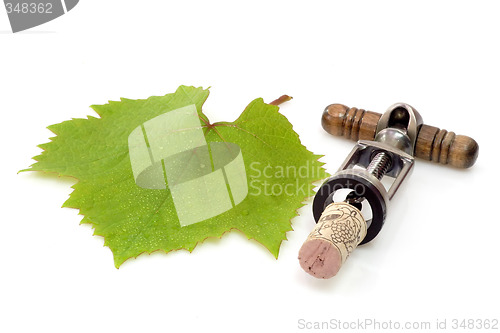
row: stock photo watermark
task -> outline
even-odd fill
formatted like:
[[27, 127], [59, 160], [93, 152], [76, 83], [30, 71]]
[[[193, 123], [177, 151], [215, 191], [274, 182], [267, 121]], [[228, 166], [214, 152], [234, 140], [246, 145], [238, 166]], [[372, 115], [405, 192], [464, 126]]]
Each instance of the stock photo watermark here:
[[3, 0], [13, 33], [19, 32], [25, 30], [38, 26], [53, 20], [65, 14], [74, 8], [78, 4], [79, 0]]
[[355, 332], [360, 331], [375, 331], [394, 330], [398, 331], [403, 330], [428, 331], [435, 331], [458, 330], [463, 331], [480, 330], [499, 331], [499, 320], [496, 318], [448, 318], [429, 320], [413, 320], [405, 321], [389, 319], [380, 320], [373, 318], [360, 318], [352, 320], [342, 320], [334, 318], [322, 321], [307, 320], [303, 318], [297, 320], [297, 329], [307, 331], [351, 331]]
[[240, 147], [234, 143], [224, 142], [207, 142], [200, 124], [195, 104], [184, 107], [170, 111], [147, 121], [134, 129], [128, 137], [129, 153], [133, 176], [137, 186], [145, 189], [158, 190], [169, 189], [175, 207], [179, 222], [182, 227], [200, 222], [223, 213], [233, 208], [240, 203], [247, 197], [248, 189], [247, 179], [243, 157]]
[[283, 195], [292, 196], [301, 195], [306, 196], [309, 190], [307, 185], [300, 182], [300, 178], [317, 178], [317, 169], [311, 167], [311, 163], [308, 161], [306, 165], [298, 167], [292, 165], [286, 166], [273, 166], [269, 164], [264, 164], [260, 162], [252, 162], [248, 171], [249, 185], [249, 195], [254, 196], [266, 195], [267, 196], [279, 196]]
[[[181, 228], [201, 222], [231, 210], [249, 196], [279, 196], [308, 197], [311, 189], [310, 179], [321, 179], [320, 170], [311, 160], [302, 165], [274, 165], [255, 161], [245, 165], [243, 152], [237, 144], [229, 142], [207, 142], [199, 118], [196, 105], [189, 105], [157, 116], [141, 124], [132, 130], [128, 137], [129, 156], [131, 165], [131, 176], [138, 187], [151, 190], [169, 190]], [[361, 184], [353, 184], [352, 190], [359, 197], [363, 197], [366, 188]], [[343, 189], [342, 185], [338, 184], [338, 189]], [[323, 185], [322, 190], [330, 190]], [[329, 191], [334, 192], [337, 188]]]
[[[296, 196], [298, 195], [307, 196], [309, 192], [309, 184], [299, 181], [302, 179], [319, 179], [318, 168], [313, 166], [309, 160], [306, 164], [298, 167], [293, 165], [283, 165], [273, 166], [269, 164], [265, 164], [260, 162], [252, 162], [247, 172], [249, 181], [249, 191], [248, 195], [255, 196], [265, 195], [268, 196]], [[351, 188], [355, 195], [362, 198], [366, 192], [366, 187], [362, 184], [355, 183], [348, 180], [345, 185], [337, 184], [333, 185], [325, 184], [320, 191], [327, 191], [331, 193], [344, 188]]]

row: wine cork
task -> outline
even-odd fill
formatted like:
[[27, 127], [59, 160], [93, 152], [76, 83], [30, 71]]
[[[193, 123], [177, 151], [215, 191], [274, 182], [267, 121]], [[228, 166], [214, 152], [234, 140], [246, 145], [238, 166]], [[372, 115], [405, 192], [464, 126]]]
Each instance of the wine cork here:
[[298, 258], [301, 266], [305, 271], [315, 277], [325, 279], [335, 276], [351, 253], [364, 238], [367, 232], [367, 225], [361, 213], [356, 207], [344, 202], [339, 202], [328, 205], [322, 214], [317, 224], [300, 249]]

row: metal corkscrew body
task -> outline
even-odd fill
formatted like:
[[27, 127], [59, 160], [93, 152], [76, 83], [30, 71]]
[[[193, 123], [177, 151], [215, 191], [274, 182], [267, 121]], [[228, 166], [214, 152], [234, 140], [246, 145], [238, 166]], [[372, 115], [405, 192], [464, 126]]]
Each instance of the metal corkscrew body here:
[[[313, 214], [317, 224], [302, 246], [299, 252], [299, 261], [302, 268], [311, 275], [320, 278], [329, 278], [335, 275], [351, 253], [357, 246], [373, 240], [382, 229], [386, 216], [388, 203], [393, 197], [404, 181], [412, 172], [416, 156], [426, 158], [422, 150], [429, 145], [427, 133], [421, 133], [423, 125], [422, 116], [411, 106], [404, 103], [393, 104], [382, 116], [375, 113], [368, 114], [366, 123], [361, 122], [366, 115], [364, 109], [359, 117], [357, 108], [354, 113], [349, 108], [341, 106], [347, 110], [345, 114], [338, 113], [338, 117], [332, 117], [331, 106], [327, 107], [323, 116], [323, 126], [331, 134], [341, 135], [351, 138], [360, 136], [373, 137], [373, 140], [359, 140], [336, 173], [322, 184], [315, 196], [313, 203]], [[440, 154], [446, 157], [447, 164], [462, 167], [470, 167], [477, 157], [477, 143], [469, 137], [461, 136], [459, 143], [447, 140], [447, 147], [440, 148]], [[381, 183], [385, 175], [393, 179], [388, 189]], [[460, 161], [448, 161], [449, 155], [453, 158], [460, 157]], [[331, 123], [325, 125], [325, 119]], [[335, 110], [340, 109], [337, 104]]]

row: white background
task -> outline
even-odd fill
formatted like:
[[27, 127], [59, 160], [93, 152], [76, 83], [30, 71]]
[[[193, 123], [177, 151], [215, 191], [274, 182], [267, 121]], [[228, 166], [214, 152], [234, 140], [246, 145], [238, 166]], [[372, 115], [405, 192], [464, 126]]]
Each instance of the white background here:
[[[0, 243], [0, 332], [257, 332], [299, 332], [299, 320], [314, 321], [370, 319], [402, 322], [447, 320], [449, 330], [453, 319], [500, 319], [499, 220], [496, 209], [499, 188], [497, 158], [500, 83], [499, 4], [495, 1], [112, 1], [82, 0], [71, 12], [51, 22], [22, 33], [12, 35], [5, 10], [0, 6], [1, 216]], [[213, 87], [204, 109], [211, 121], [234, 120], [250, 100], [261, 96], [268, 102], [286, 93], [295, 98], [281, 108], [308, 149], [323, 154], [328, 172], [334, 173], [354, 143], [327, 135], [320, 126], [320, 115], [326, 105], [336, 102], [382, 112], [394, 102], [404, 101], [419, 109], [426, 123], [474, 137], [481, 147], [477, 164], [469, 170], [458, 170], [418, 160], [412, 175], [389, 208], [386, 225], [377, 239], [355, 251], [335, 279], [317, 280], [301, 271], [296, 254], [313, 225], [310, 202], [291, 223], [295, 231], [288, 233], [277, 261], [264, 247], [235, 231], [202, 244], [192, 252], [156, 253], [128, 261], [118, 270], [114, 267], [111, 252], [88, 226], [80, 226], [78, 210], [59, 208], [70, 193], [74, 181], [18, 171], [34, 163], [30, 158], [41, 151], [35, 145], [46, 142], [52, 134], [45, 126], [94, 113], [88, 106], [125, 98], [142, 98], [174, 92], [179, 84]]]

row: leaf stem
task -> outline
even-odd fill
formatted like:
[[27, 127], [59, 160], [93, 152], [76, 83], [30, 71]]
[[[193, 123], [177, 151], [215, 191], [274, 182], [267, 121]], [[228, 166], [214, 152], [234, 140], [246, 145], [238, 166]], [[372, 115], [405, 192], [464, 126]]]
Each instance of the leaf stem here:
[[268, 104], [272, 105], [276, 105], [277, 106], [285, 102], [290, 101], [293, 97], [286, 95], [282, 95], [282, 96]]

